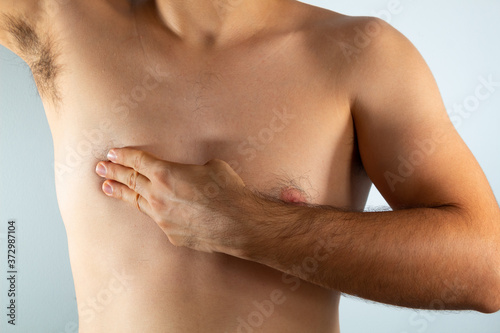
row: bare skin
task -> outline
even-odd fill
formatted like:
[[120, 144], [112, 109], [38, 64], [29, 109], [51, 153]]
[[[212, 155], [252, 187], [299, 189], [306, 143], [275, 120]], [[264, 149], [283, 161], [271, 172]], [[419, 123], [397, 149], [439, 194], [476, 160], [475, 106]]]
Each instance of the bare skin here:
[[[32, 25], [42, 45], [53, 42], [51, 71], [39, 70], [44, 48], [22, 48], [13, 28], [0, 30], [0, 41], [28, 62], [35, 74], [54, 139], [57, 197], [67, 232], [79, 310], [81, 332], [260, 332], [339, 332], [338, 307], [339, 290], [384, 302], [416, 307], [430, 307], [429, 300], [438, 298], [446, 286], [439, 277], [458, 272], [459, 284], [466, 289], [449, 307], [493, 312], [499, 303], [477, 287], [498, 288], [498, 207], [483, 173], [447, 118], [437, 87], [423, 60], [405, 38], [380, 21], [369, 18], [352, 18], [292, 1], [225, 1], [169, 1], [147, 2], [131, 7], [127, 1], [74, 1], [58, 6], [56, 15], [27, 1], [0, 0], [0, 10], [7, 15], [22, 17]], [[354, 214], [342, 219], [332, 211], [315, 232], [308, 233], [300, 242], [281, 242], [283, 249], [269, 236], [300, 225], [302, 217], [268, 223], [268, 236], [259, 228], [250, 234], [254, 246], [228, 245], [210, 248], [198, 241], [171, 243], [165, 225], [125, 203], [106, 196], [94, 167], [112, 147], [131, 147], [151, 153], [160, 160], [186, 165], [203, 165], [214, 158], [228, 162], [239, 185], [271, 197], [341, 208]], [[289, 271], [293, 264], [312, 255], [315, 236], [333, 234], [339, 224], [347, 237], [337, 240], [336, 255], [314, 275]], [[420, 147], [414, 141], [431, 139], [436, 129], [440, 131], [433, 150], [402, 182], [385, 177], [387, 170], [397, 174], [400, 161], [393, 156], [408, 156]], [[440, 254], [442, 242], [450, 254], [438, 274], [397, 274], [396, 262], [409, 262], [410, 273], [424, 266], [427, 245]], [[372, 180], [394, 209], [369, 226], [362, 212]], [[464, 237], [474, 250], [455, 267], [446, 263], [457, 262], [450, 240], [431, 228], [438, 223], [457, 237]], [[347, 50], [339, 42], [355, 45], [357, 29], [369, 29], [379, 27], [369, 42]], [[271, 218], [259, 211], [258, 206], [248, 206], [237, 214], [249, 215], [249, 226]], [[396, 242], [410, 235], [418, 237], [406, 253]], [[364, 246], [376, 253], [392, 253], [394, 260], [357, 251]], [[273, 209], [314, 209], [308, 206], [282, 204]], [[464, 262], [472, 263], [477, 282], [463, 270]], [[226, 219], [226, 227], [242, 219]], [[297, 280], [284, 272], [303, 278], [297, 288]], [[458, 231], [453, 225], [468, 226]], [[367, 224], [365, 234], [359, 226]], [[422, 284], [432, 276], [430, 285]], [[374, 242], [373, 234], [382, 236]]]

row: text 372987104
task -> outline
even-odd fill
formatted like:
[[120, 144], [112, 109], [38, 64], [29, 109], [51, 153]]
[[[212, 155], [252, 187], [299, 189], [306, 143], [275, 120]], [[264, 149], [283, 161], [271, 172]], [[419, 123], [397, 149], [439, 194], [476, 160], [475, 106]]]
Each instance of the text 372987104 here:
[[16, 323], [16, 282], [17, 278], [16, 255], [16, 220], [9, 220], [7, 230], [8, 228], [7, 237], [7, 279], [8, 283], [7, 290], [7, 297], [8, 301], [7, 308], [7, 316], [8, 324], [15, 325]]

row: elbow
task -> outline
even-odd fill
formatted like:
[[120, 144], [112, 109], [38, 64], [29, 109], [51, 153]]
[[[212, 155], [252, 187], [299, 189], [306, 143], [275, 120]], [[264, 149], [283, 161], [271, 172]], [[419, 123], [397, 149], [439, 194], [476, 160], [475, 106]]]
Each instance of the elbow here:
[[485, 219], [488, 223], [487, 231], [483, 235], [487, 234], [488, 236], [482, 238], [481, 244], [484, 246], [480, 246], [482, 255], [476, 257], [476, 263], [480, 263], [480, 267], [476, 267], [477, 277], [481, 277], [476, 282], [477, 288], [475, 293], [476, 297], [476, 304], [480, 306], [474, 310], [487, 314], [495, 313], [500, 311], [500, 212], [497, 205], [494, 213], [489, 214], [489, 218]]
[[497, 302], [495, 306], [491, 306], [487, 307], [484, 308], [479, 311], [480, 312], [484, 314], [493, 314], [499, 311], [500, 311], [500, 304], [499, 306]]
[[468, 280], [474, 282], [468, 283], [469, 287], [462, 289], [465, 303], [461, 309], [465, 309], [477, 311], [486, 314], [491, 314], [500, 311], [500, 277], [498, 267], [496, 270], [496, 274], [492, 266], [486, 267], [487, 271], [483, 268], [474, 265], [474, 267], [469, 267], [470, 273], [474, 271], [473, 276], [469, 275]]
[[459, 298], [455, 310], [471, 310], [487, 314], [495, 313], [500, 311], [500, 212], [497, 205], [494, 210], [489, 209], [479, 210], [481, 213], [476, 210], [474, 214], [466, 213], [468, 225], [474, 227], [467, 229], [467, 233], [463, 238], [467, 241], [462, 246], [463, 251], [461, 257], [459, 268], [455, 273], [456, 283], [453, 287], [452, 293]]
[[[461, 289], [462, 301], [457, 303], [455, 310], [471, 310], [486, 314], [492, 314], [500, 311], [500, 281], [496, 281], [492, 282], [492, 279], [486, 278], [478, 279], [477, 276], [474, 282], [474, 287], [471, 286]], [[500, 280], [497, 276], [494, 280]]]
[[[467, 278], [462, 281], [463, 285], [455, 285], [455, 296], [458, 296], [459, 301], [455, 303], [456, 307], [455, 310], [471, 310], [486, 314], [492, 314], [500, 311], [500, 277], [498, 269], [496, 274], [491, 270], [491, 266], [487, 268], [488, 273], [482, 268], [477, 265], [467, 268]], [[450, 304], [451, 308], [455, 307]]]
[[[479, 312], [490, 314], [500, 311], [500, 251], [498, 248], [499, 242], [495, 242], [489, 255], [484, 256], [485, 262], [483, 263], [482, 274], [483, 278], [479, 281], [478, 291], [475, 295], [482, 295], [481, 300], [478, 300], [480, 305]], [[496, 238], [500, 240], [500, 237]]]
[[477, 311], [486, 314], [492, 314], [500, 311], [500, 286], [498, 286], [500, 283], [497, 283], [497, 285], [489, 290], [489, 294], [485, 291], [486, 296], [481, 300], [477, 301], [478, 306], [473, 309]]
[[490, 314], [500, 311], [500, 251], [496, 250], [494, 257], [491, 261], [488, 270], [490, 276], [489, 279], [490, 283], [489, 284], [490, 288], [489, 292], [486, 293], [487, 297], [484, 302], [482, 311], [481, 312]]

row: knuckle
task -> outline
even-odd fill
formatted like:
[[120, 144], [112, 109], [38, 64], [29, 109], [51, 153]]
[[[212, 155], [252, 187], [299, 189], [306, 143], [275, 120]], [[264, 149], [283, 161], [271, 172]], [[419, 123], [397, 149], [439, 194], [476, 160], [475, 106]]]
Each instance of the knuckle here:
[[155, 169], [153, 173], [153, 175], [156, 179], [158, 181], [163, 184], [166, 184], [171, 175], [171, 173], [169, 169], [160, 164], [159, 165], [155, 167]]
[[221, 166], [221, 165], [223, 161], [219, 159], [214, 158], [216, 159], [212, 159], [208, 161], [207, 161], [205, 165], [210, 166], [215, 166], [213, 167]]
[[222, 173], [226, 173], [230, 171], [231, 167], [230, 168], [229, 164], [222, 160], [218, 159], [213, 159], [208, 162], [211, 169], [209, 172], [218, 174]]
[[144, 153], [143, 152], [139, 152], [134, 158], [133, 164], [133, 168], [136, 170], [140, 170], [143, 162], [144, 157]]
[[135, 192], [139, 193], [143, 193], [144, 189], [142, 185], [141, 187], [141, 183], [136, 181], [134, 189]]
[[135, 190], [136, 186], [137, 178], [137, 174], [136, 172], [132, 172], [128, 178], [127, 183], [128, 187], [134, 190]]

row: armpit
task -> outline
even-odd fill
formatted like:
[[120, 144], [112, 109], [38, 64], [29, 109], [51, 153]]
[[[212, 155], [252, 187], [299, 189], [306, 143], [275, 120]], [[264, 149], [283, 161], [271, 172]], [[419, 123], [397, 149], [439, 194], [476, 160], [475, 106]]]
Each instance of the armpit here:
[[9, 15], [4, 15], [0, 23], [7, 32], [12, 40], [13, 48], [17, 54], [25, 60], [31, 69], [34, 79], [41, 97], [50, 99], [54, 103], [59, 102], [59, 96], [56, 85], [56, 78], [62, 68], [56, 62], [56, 54], [53, 41], [48, 34], [44, 36], [40, 36], [34, 26], [21, 17], [16, 17]]

